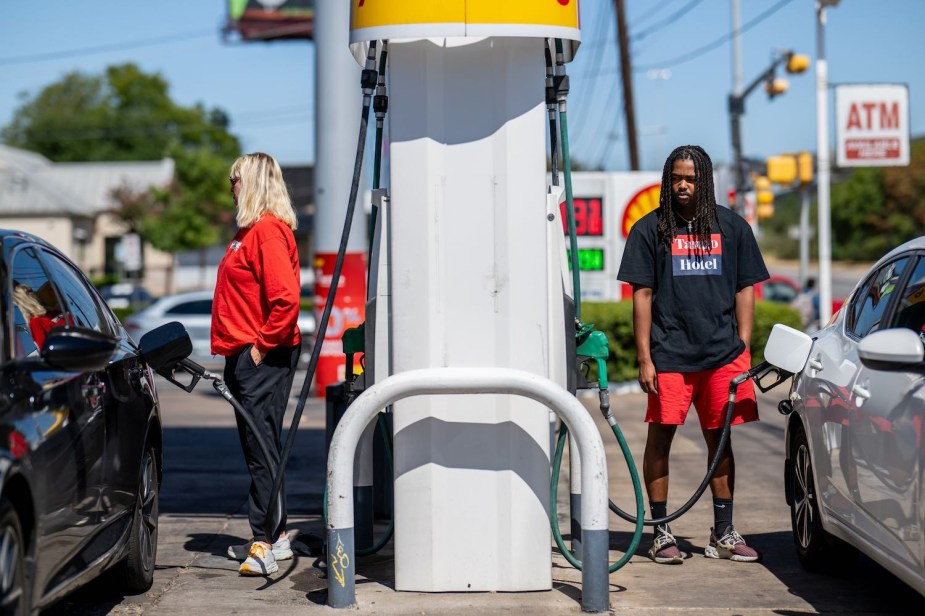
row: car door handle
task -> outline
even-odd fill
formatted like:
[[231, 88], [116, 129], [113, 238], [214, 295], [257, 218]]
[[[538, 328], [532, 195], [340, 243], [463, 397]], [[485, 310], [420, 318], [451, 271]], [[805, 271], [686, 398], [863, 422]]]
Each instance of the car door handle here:
[[817, 356], [809, 359], [808, 366], [815, 371], [819, 371], [823, 370], [823, 364], [821, 360], [821, 356]]
[[871, 394], [869, 389], [862, 385], [856, 384], [852, 390], [855, 395], [859, 398], [866, 400], [870, 398]]

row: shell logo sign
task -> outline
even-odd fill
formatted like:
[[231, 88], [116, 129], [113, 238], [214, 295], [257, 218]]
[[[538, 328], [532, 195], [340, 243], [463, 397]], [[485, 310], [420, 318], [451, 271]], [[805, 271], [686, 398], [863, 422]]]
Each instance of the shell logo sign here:
[[632, 227], [638, 220], [648, 213], [656, 209], [659, 204], [660, 192], [661, 184], [655, 184], [644, 188], [638, 192], [628, 201], [624, 211], [621, 226], [621, 233], [623, 238], [627, 238]]
[[580, 41], [579, 0], [351, 0], [351, 43], [369, 40], [449, 36], [505, 36], [550, 37]]

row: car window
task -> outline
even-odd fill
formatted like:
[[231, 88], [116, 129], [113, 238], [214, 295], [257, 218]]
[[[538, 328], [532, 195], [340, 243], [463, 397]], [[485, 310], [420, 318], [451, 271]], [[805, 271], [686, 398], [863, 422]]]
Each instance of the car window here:
[[57, 291], [49, 279], [34, 250], [30, 248], [24, 248], [14, 253], [11, 270], [12, 284], [14, 333], [13, 340], [13, 357], [22, 358], [38, 355], [47, 334], [51, 329], [65, 324], [66, 320]]
[[764, 284], [763, 294], [765, 300], [788, 303], [795, 298], [797, 293], [791, 286], [784, 282], [778, 281], [769, 281]]
[[883, 266], [872, 276], [854, 301], [851, 313], [852, 319], [848, 326], [848, 330], [857, 337], [861, 338], [880, 328], [881, 320], [899, 281], [910, 261], [911, 257], [904, 257]]
[[920, 334], [925, 334], [925, 257], [920, 257], [910, 277], [906, 287], [899, 301], [896, 313], [890, 327], [908, 328]]
[[43, 260], [59, 290], [70, 316], [75, 324], [101, 332], [111, 334], [109, 323], [94, 296], [90, 293], [88, 284], [83, 277], [73, 266], [51, 253], [43, 250]]
[[207, 300], [196, 300], [183, 302], [179, 303], [164, 312], [165, 314], [178, 315], [211, 315], [213, 300], [208, 298]]

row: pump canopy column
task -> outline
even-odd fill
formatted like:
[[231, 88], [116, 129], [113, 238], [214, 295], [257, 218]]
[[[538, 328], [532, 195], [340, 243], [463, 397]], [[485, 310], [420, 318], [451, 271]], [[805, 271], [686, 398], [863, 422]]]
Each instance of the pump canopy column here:
[[[466, 367], [515, 369], [541, 376], [565, 388], [567, 376], [565, 305], [562, 271], [551, 271], [549, 253], [562, 254], [561, 220], [547, 216], [545, 73], [545, 47], [549, 38], [562, 38], [570, 54], [580, 39], [576, 0], [455, 0], [353, 0], [351, 42], [360, 49], [369, 40], [388, 40], [389, 160], [389, 288], [375, 289], [378, 306], [390, 305], [390, 347], [371, 350], [380, 366], [391, 356], [392, 375], [425, 368]], [[547, 409], [535, 400], [496, 394], [406, 398], [394, 404], [395, 589], [415, 591], [522, 591], [551, 589], [549, 509], [549, 426]]]

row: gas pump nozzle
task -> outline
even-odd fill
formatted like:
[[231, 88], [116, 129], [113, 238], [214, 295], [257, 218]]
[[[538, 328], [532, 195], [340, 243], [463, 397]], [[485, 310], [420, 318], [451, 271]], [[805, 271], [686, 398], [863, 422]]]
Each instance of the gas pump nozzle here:
[[802, 370], [806, 363], [814, 340], [803, 332], [779, 323], [773, 326], [764, 350], [765, 361], [748, 372], [762, 392], [766, 392]]

